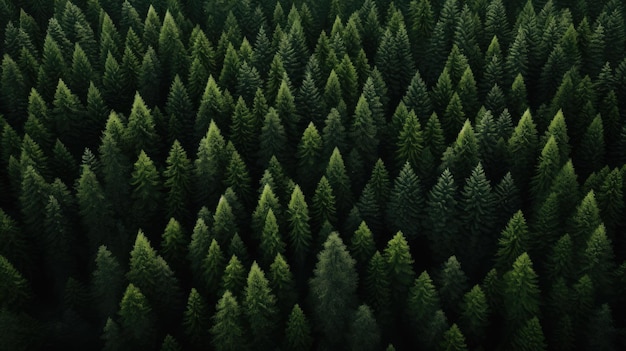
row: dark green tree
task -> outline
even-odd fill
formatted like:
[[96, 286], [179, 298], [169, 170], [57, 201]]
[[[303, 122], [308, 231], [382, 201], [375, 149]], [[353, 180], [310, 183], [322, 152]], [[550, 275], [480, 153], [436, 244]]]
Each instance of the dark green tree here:
[[543, 331], [538, 318], [535, 316], [527, 321], [519, 330], [517, 330], [511, 341], [510, 350], [546, 350], [547, 348], [545, 343]]
[[468, 250], [461, 250], [461, 246], [456, 248], [461, 252], [460, 256], [469, 271], [473, 274], [474, 270], [486, 263], [485, 260], [493, 250], [493, 242], [495, 238], [493, 223], [496, 217], [496, 198], [483, 170], [481, 163], [478, 163], [467, 180], [462, 192], [461, 208], [463, 209], [461, 214], [462, 226], [466, 231]]
[[220, 299], [216, 307], [216, 311], [212, 319], [213, 325], [210, 330], [212, 338], [212, 343], [216, 350], [225, 351], [244, 350], [248, 348], [248, 343], [244, 328], [241, 308], [237, 300], [230, 291], [226, 291]]
[[291, 350], [298, 351], [307, 351], [311, 349], [313, 341], [309, 324], [304, 313], [298, 304], [295, 304], [288, 318], [285, 332], [284, 347]]
[[414, 261], [411, 254], [409, 245], [402, 232], [397, 232], [393, 238], [389, 240], [384, 251], [384, 257], [387, 263], [388, 269], [388, 275], [390, 283], [392, 301], [396, 302], [396, 307], [400, 307], [402, 303], [406, 298], [410, 287], [413, 282], [415, 274], [413, 268]]
[[131, 197], [133, 201], [132, 212], [137, 224], [146, 228], [151, 228], [152, 221], [158, 213], [160, 206], [161, 195], [160, 191], [161, 187], [161, 182], [159, 174], [153, 162], [145, 152], [141, 150], [138, 158], [134, 165], [131, 175], [131, 179], [130, 183], [132, 187], [132, 192]]
[[443, 339], [440, 344], [440, 349], [447, 351], [466, 351], [467, 347], [464, 336], [461, 331], [456, 324], [452, 324], [452, 325], [443, 335]]
[[156, 339], [155, 320], [152, 309], [148, 301], [140, 289], [131, 283], [128, 286], [121, 300], [118, 314], [120, 318], [120, 330], [122, 337], [122, 344], [128, 347], [151, 347], [155, 346]]
[[187, 248], [188, 236], [185, 234], [181, 225], [176, 219], [172, 217], [167, 224], [161, 239], [161, 251], [165, 260], [172, 266], [175, 272], [182, 273], [185, 266], [185, 252]]
[[537, 276], [533, 268], [533, 264], [527, 253], [523, 253], [514, 262], [511, 270], [504, 274], [503, 278], [504, 290], [503, 296], [505, 317], [508, 322], [507, 327], [512, 331], [522, 327], [531, 318], [539, 313], [540, 293], [537, 282]]
[[264, 273], [254, 261], [250, 270], [247, 280], [247, 286], [245, 289], [243, 307], [244, 314], [247, 318], [251, 333], [251, 341], [253, 345], [263, 345], [271, 347], [275, 342], [273, 337], [275, 332], [277, 316], [276, 297], [272, 292]]
[[472, 289], [465, 294], [461, 303], [461, 312], [459, 321], [461, 328], [464, 331], [469, 343], [480, 344], [487, 336], [485, 332], [489, 323], [489, 316], [490, 312], [487, 298], [480, 285], [475, 285]]
[[167, 167], [163, 173], [165, 180], [164, 185], [168, 194], [166, 200], [166, 216], [169, 217], [179, 218], [183, 220], [187, 218], [187, 209], [189, 206], [191, 194], [191, 163], [185, 151], [179, 142], [175, 140], [170, 150], [169, 155], [166, 161]]
[[317, 321], [317, 325], [323, 336], [322, 342], [326, 345], [338, 345], [344, 340], [348, 327], [350, 316], [356, 303], [356, 293], [358, 276], [355, 267], [355, 261], [350, 255], [346, 247], [337, 233], [333, 231], [324, 244], [324, 248], [319, 254], [313, 277], [310, 281], [310, 292], [314, 308], [313, 312]]
[[195, 288], [192, 288], [189, 295], [186, 308], [183, 317], [184, 332], [193, 347], [200, 347], [208, 341], [209, 321], [209, 310], [205, 301]]
[[458, 236], [458, 228], [459, 224], [457, 204], [457, 187], [450, 171], [446, 169], [440, 176], [436, 184], [431, 190], [428, 195], [426, 214], [428, 219], [426, 224], [428, 229], [427, 233], [435, 261], [441, 262], [451, 255], [455, 249], [455, 240]]
[[370, 307], [364, 304], [358, 307], [351, 322], [350, 331], [349, 342], [351, 349], [368, 350], [377, 350], [380, 343], [380, 332], [376, 320]]

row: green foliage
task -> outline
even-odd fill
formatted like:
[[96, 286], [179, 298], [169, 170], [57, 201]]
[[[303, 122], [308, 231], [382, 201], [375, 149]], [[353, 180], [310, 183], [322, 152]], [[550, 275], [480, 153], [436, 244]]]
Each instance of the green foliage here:
[[277, 312], [276, 303], [276, 298], [269, 287], [269, 283], [264, 273], [254, 261], [250, 270], [247, 280], [247, 286], [245, 289], [244, 298], [242, 306], [244, 314], [247, 318], [250, 327], [252, 344], [261, 347], [272, 347], [275, 343], [274, 334], [276, 326], [276, 316]]
[[309, 323], [304, 313], [298, 304], [295, 304], [289, 316], [286, 327], [284, 345], [287, 349], [301, 351], [310, 350], [312, 345], [311, 333]]
[[241, 307], [230, 291], [226, 291], [220, 299], [216, 307], [216, 311], [212, 319], [213, 324], [210, 330], [212, 338], [212, 343], [215, 348], [222, 351], [247, 349], [248, 343], [245, 337], [243, 324]]
[[356, 302], [356, 291], [358, 277], [355, 268], [355, 262], [341, 239], [335, 231], [329, 235], [319, 256], [314, 272], [314, 276], [310, 281], [310, 292], [314, 307], [313, 311], [325, 343], [329, 345], [338, 345], [345, 339], [350, 317]]

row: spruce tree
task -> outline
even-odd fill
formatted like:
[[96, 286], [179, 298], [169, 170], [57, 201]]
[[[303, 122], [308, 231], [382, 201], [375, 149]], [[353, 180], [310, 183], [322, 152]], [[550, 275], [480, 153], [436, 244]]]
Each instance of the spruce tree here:
[[226, 291], [217, 303], [216, 311], [212, 319], [213, 325], [210, 330], [212, 338], [212, 343], [216, 350], [225, 351], [245, 350], [249, 347], [244, 328], [241, 308], [237, 300], [230, 291]]
[[291, 350], [298, 351], [307, 351], [311, 349], [313, 341], [309, 324], [304, 313], [298, 304], [295, 304], [288, 318], [285, 332], [284, 347]]
[[347, 331], [350, 316], [356, 304], [357, 274], [354, 261], [343, 242], [336, 232], [332, 232], [329, 236], [319, 254], [313, 277], [310, 281], [310, 292], [314, 307], [313, 311], [319, 329], [322, 334], [322, 342], [326, 345], [340, 345], [344, 340]]
[[275, 346], [275, 336], [277, 316], [276, 297], [272, 292], [264, 273], [254, 261], [251, 268], [248, 276], [242, 305], [243, 313], [246, 316], [251, 333], [251, 344], [263, 348]]

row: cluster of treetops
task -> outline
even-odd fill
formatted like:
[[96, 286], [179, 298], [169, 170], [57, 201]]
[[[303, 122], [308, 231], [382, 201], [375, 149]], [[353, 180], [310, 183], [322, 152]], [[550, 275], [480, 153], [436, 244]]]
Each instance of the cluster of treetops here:
[[614, 350], [626, 348], [626, 208], [626, 54], [625, 3], [621, 0], [401, 0], [243, 1], [227, 0], [0, 0], [1, 73], [0, 103], [0, 350], [76, 348], [115, 350], [545, 350]]

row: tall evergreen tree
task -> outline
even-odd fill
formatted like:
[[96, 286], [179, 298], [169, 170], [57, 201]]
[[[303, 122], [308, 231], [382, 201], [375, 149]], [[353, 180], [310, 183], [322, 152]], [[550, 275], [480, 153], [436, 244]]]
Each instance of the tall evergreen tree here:
[[213, 325], [210, 330], [212, 338], [212, 343], [216, 350], [227, 351], [244, 350], [249, 347], [243, 323], [241, 307], [230, 291], [226, 291], [217, 303], [216, 311], [212, 319]]
[[350, 316], [356, 303], [356, 291], [358, 277], [354, 266], [355, 262], [341, 239], [335, 231], [329, 235], [321, 252], [320, 252], [314, 273], [314, 277], [310, 280], [311, 297], [315, 307], [313, 311], [319, 328], [323, 336], [322, 342], [326, 345], [340, 345], [344, 340], [347, 331]]

